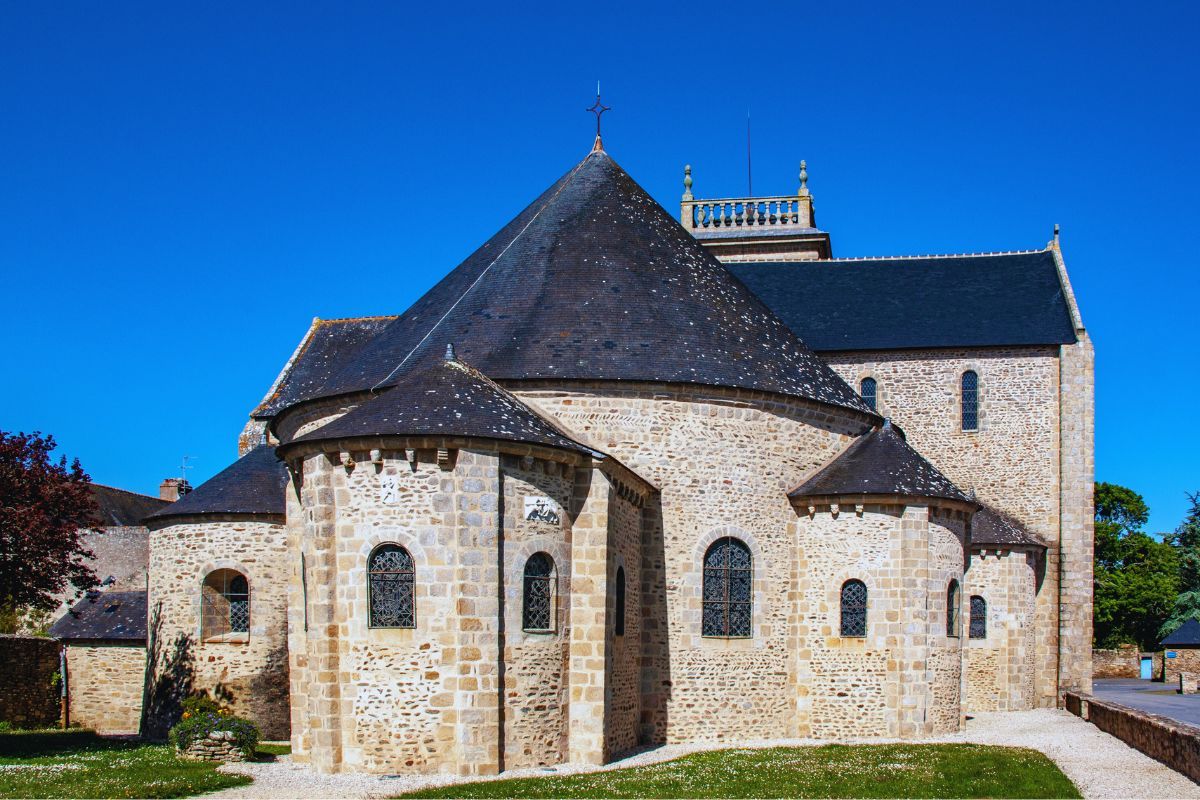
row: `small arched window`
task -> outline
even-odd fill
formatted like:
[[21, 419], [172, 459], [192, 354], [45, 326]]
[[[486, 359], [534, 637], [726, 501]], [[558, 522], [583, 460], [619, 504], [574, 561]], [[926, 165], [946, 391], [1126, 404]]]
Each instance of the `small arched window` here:
[[383, 544], [373, 550], [368, 561], [369, 626], [373, 628], [415, 628], [415, 573], [413, 560], [407, 549], [395, 544]]
[[973, 431], [978, 429], [978, 376], [976, 372], [969, 370], [961, 375], [961, 428], [965, 431]]
[[858, 580], [848, 580], [842, 585], [840, 601], [840, 637], [865, 637], [867, 628], [867, 605], [868, 595], [867, 588], [863, 582]]
[[229, 634], [247, 634], [249, 630], [250, 608], [250, 595], [247, 577], [232, 569], [217, 569], [205, 576], [202, 589], [201, 638], [207, 640], [223, 637]]
[[974, 595], [970, 599], [970, 608], [969, 637], [972, 639], [987, 639], [987, 602], [982, 596]]
[[957, 580], [951, 580], [948, 587], [947, 596], [946, 635], [949, 637], [959, 637], [959, 585]]
[[614, 634], [617, 636], [624, 636], [625, 632], [626, 598], [626, 580], [624, 568], [619, 566], [616, 573], [615, 582], [615, 611]]
[[703, 564], [702, 635], [714, 637], [750, 637], [752, 633], [752, 562], [750, 550], [741, 540], [724, 536], [712, 544], [706, 552]]
[[860, 395], [867, 406], [873, 411], [877, 411], [877, 383], [875, 379], [870, 377], [862, 378], [860, 385]]
[[541, 552], [532, 555], [525, 564], [522, 626], [524, 630], [534, 632], [546, 632], [555, 630], [554, 602], [555, 598], [555, 575], [554, 562], [548, 554]]

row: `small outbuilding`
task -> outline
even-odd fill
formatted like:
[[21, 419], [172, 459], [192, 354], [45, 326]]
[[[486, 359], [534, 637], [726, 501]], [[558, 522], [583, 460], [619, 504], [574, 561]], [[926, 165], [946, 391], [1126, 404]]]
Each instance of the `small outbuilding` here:
[[1200, 673], [1200, 621], [1193, 618], [1186, 621], [1178, 628], [1159, 643], [1163, 651], [1163, 679], [1169, 685], [1177, 685], [1180, 673]]

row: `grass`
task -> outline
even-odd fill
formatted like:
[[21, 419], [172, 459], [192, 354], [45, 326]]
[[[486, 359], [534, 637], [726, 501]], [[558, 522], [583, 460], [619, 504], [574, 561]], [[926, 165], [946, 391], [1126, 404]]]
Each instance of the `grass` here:
[[660, 764], [588, 774], [488, 781], [422, 790], [401, 797], [486, 798], [815, 798], [1080, 798], [1078, 790], [1048, 757], [1031, 749], [962, 744], [892, 745], [831, 745], [811, 747], [713, 751], [695, 754]]
[[216, 764], [180, 759], [170, 745], [115, 739], [104, 739], [89, 731], [70, 730], [1, 733], [0, 738], [0, 798], [22, 797], [35, 798], [167, 798], [184, 797], [252, 782], [247, 777], [216, 772]]

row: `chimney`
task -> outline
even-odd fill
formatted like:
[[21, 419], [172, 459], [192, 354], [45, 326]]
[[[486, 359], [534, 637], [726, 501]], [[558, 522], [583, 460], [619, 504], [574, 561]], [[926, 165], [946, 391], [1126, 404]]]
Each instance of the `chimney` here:
[[159, 488], [159, 496], [161, 500], [172, 502], [176, 501], [191, 491], [192, 488], [186, 479], [174, 478], [167, 478], [162, 481]]

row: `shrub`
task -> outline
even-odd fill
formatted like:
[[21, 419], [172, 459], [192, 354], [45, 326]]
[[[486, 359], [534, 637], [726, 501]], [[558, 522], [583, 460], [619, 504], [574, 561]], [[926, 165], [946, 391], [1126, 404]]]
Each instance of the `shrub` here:
[[260, 733], [255, 724], [249, 720], [236, 716], [213, 700], [202, 694], [185, 699], [182, 704], [183, 712], [180, 720], [169, 732], [170, 741], [180, 751], [186, 750], [193, 742], [207, 738], [210, 733], [221, 731], [233, 734], [233, 743], [239, 747], [248, 760], [254, 756]]

